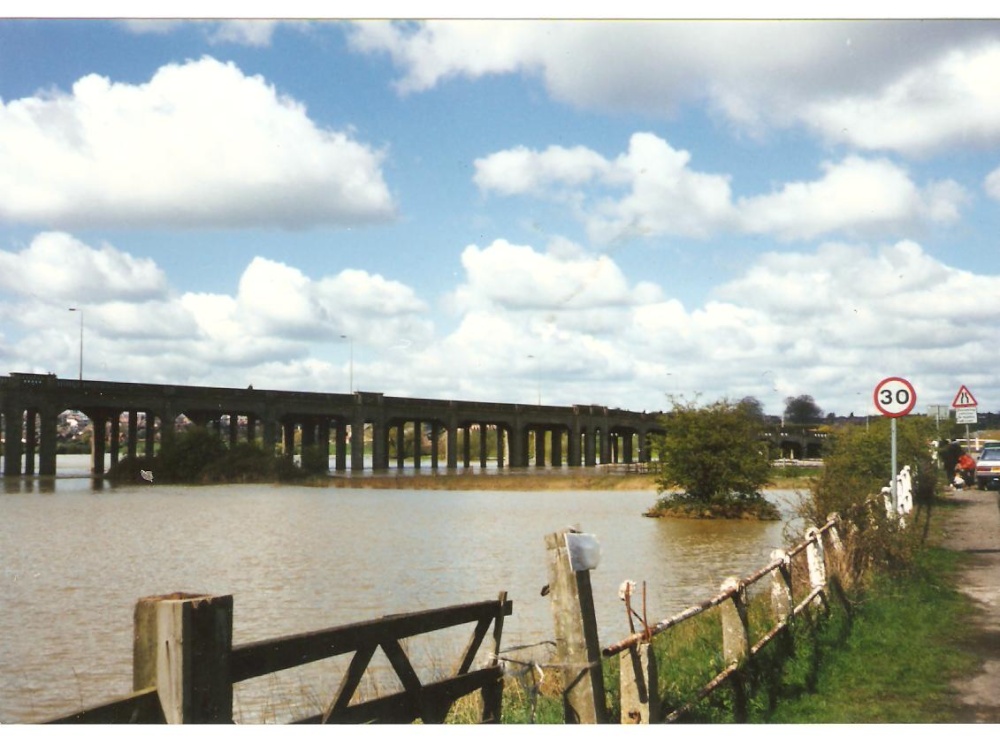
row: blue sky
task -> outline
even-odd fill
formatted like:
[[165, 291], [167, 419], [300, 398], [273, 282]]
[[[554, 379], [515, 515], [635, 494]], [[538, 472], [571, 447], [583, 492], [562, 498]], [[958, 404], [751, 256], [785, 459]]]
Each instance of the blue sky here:
[[51, 18], [0, 20], [0, 370], [77, 374], [81, 307], [86, 378], [340, 392], [353, 388], [399, 395], [665, 409], [670, 397], [759, 398], [769, 413], [781, 413], [786, 397], [809, 394], [825, 412], [872, 414], [871, 393], [882, 377], [903, 376], [917, 388], [919, 406], [950, 403], [961, 384], [973, 391], [983, 411], [1000, 411], [1000, 249], [1000, 23], [992, 21], [427, 21], [125, 21]]

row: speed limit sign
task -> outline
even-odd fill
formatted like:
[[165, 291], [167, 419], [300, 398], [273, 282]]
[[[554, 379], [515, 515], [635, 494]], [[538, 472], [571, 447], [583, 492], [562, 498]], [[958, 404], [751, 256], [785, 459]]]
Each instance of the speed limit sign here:
[[874, 390], [874, 402], [877, 409], [884, 415], [890, 417], [902, 417], [909, 413], [915, 406], [917, 397], [914, 389], [910, 382], [902, 378], [896, 377], [889, 377], [880, 382]]

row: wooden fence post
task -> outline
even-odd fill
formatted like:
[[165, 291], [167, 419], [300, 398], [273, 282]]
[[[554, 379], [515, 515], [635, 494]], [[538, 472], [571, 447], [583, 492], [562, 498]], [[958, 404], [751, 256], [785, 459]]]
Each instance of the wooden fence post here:
[[600, 650], [589, 570], [574, 571], [571, 565], [566, 533], [557, 533], [546, 536], [551, 601], [554, 619], [557, 661], [562, 670], [564, 715], [566, 723], [604, 723], [608, 722]]
[[[749, 633], [747, 612], [746, 589], [736, 577], [730, 577], [723, 582], [720, 588], [722, 592], [732, 591], [730, 598], [720, 606], [723, 632], [723, 655], [726, 665], [741, 664], [749, 657]], [[732, 678], [734, 695], [734, 717], [739, 724], [747, 720], [747, 706], [746, 693], [742, 674], [738, 669]]]
[[156, 685], [166, 723], [232, 723], [232, 684], [230, 670], [232, 638], [233, 599], [231, 595], [215, 596], [184, 593], [175, 593], [168, 595], [143, 598], [136, 604], [133, 655], [133, 687], [137, 690]]
[[652, 645], [648, 641], [623, 650], [619, 655], [620, 669], [620, 684], [621, 724], [648, 724], [659, 721], [659, 702], [657, 665]]

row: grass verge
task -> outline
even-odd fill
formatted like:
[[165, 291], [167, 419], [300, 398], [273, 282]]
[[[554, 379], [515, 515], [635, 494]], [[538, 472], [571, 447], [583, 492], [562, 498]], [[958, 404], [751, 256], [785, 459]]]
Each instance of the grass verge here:
[[961, 558], [958, 553], [934, 547], [920, 550], [912, 567], [904, 573], [879, 575], [857, 601], [856, 611], [841, 645], [836, 640], [839, 623], [824, 624], [817, 635], [815, 648], [825, 661], [811, 677], [792, 666], [784, 683], [786, 693], [760, 721], [776, 723], [956, 723], [959, 708], [949, 681], [974, 671], [979, 663], [966, 649], [970, 616], [977, 612], [971, 600], [957, 590], [952, 579]]
[[[681, 723], [795, 723], [799, 724], [960, 723], [961, 708], [949, 681], [974, 672], [980, 663], [968, 650], [970, 617], [977, 612], [971, 600], [957, 590], [952, 579], [962, 557], [956, 552], [930, 546], [919, 550], [912, 565], [901, 571], [881, 573], [845, 604], [831, 596], [827, 611], [820, 610], [798, 617], [792, 629], [775, 640], [742, 671], [744, 720], [735, 716], [736, 688], [727, 683], [699, 702], [693, 702], [694, 693], [722, 667], [720, 625], [714, 610], [654, 638], [664, 714], [690, 701], [692, 706]], [[502, 719], [504, 723], [562, 723], [562, 704], [554, 671], [547, 671], [544, 679], [509, 679], [505, 687]], [[604, 660], [605, 684], [610, 721], [618, 722], [618, 659]], [[767, 626], [766, 596], [751, 603], [749, 623], [759, 631]], [[452, 721], [474, 721], [475, 708], [453, 717]]]

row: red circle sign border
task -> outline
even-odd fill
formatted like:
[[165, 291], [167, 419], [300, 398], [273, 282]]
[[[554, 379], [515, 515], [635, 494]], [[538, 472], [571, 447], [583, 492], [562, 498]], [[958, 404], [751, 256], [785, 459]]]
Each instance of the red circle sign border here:
[[[891, 376], [880, 381], [874, 390], [873, 395], [874, 404], [881, 414], [888, 417], [896, 418], [904, 416], [910, 413], [916, 405], [917, 396], [914, 388], [908, 380], [897, 376]], [[878, 392], [885, 384], [893, 381], [897, 381], [903, 384], [910, 392], [910, 403], [905, 409], [899, 412], [890, 412], [883, 409], [878, 400]]]

